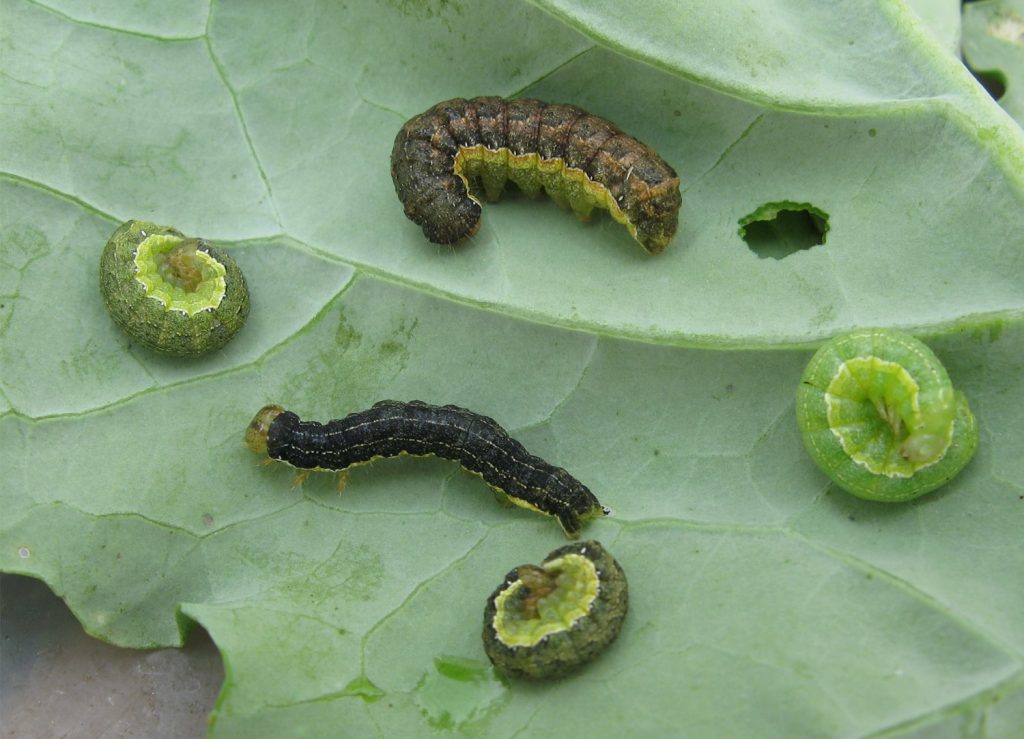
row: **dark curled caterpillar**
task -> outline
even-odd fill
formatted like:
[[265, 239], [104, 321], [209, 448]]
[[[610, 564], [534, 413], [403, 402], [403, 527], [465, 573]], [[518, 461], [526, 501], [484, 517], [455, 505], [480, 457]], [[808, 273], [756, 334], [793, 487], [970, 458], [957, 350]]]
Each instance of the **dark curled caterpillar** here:
[[484, 617], [483, 639], [485, 652], [498, 670], [507, 676], [536, 680], [565, 676], [595, 658], [617, 638], [628, 609], [628, 586], [625, 574], [617, 561], [597, 541], [585, 541], [564, 546], [550, 553], [541, 565], [521, 565], [509, 572], [487, 601]]
[[245, 439], [250, 450], [302, 470], [300, 481], [311, 471], [339, 471], [380, 458], [406, 454], [416, 456], [433, 455], [454, 461], [483, 478], [499, 497], [519, 506], [555, 517], [569, 538], [578, 537], [583, 521], [610, 513], [586, 487], [567, 472], [531, 454], [492, 419], [454, 405], [436, 406], [417, 401], [406, 402], [383, 400], [364, 410], [330, 422], [301, 421], [297, 415], [277, 405], [268, 405], [261, 409], [247, 428]]
[[442, 102], [406, 122], [397, 135], [391, 157], [393, 182], [408, 218], [421, 226], [426, 237], [436, 243], [455, 244], [477, 233], [481, 216], [480, 193], [492, 201], [498, 198], [508, 180], [532, 197], [543, 188], [560, 206], [571, 208], [581, 220], [588, 220], [594, 207], [607, 209], [651, 255], [662, 251], [675, 234], [681, 200], [678, 174], [649, 147], [626, 134], [610, 122], [572, 105], [547, 103], [532, 99], [505, 100], [499, 97], [480, 97], [469, 100], [459, 98]]

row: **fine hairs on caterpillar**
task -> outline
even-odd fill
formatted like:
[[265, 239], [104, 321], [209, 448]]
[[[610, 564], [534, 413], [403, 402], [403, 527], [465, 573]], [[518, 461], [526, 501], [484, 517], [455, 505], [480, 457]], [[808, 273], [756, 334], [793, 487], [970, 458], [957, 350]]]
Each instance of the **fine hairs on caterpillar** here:
[[434, 455], [457, 462], [467, 470], [483, 478], [499, 497], [521, 507], [555, 517], [569, 538], [577, 538], [585, 520], [609, 514], [589, 489], [563, 469], [550, 464], [528, 452], [493, 419], [454, 405], [437, 406], [417, 401], [406, 402], [383, 400], [364, 410], [330, 422], [301, 421], [297, 415], [277, 405], [267, 405], [259, 411], [247, 429], [245, 439], [250, 450], [302, 470], [300, 481], [310, 471], [339, 471], [380, 458], [406, 454], [416, 456]]
[[612, 123], [573, 105], [550, 104], [534, 99], [506, 100], [498, 97], [457, 98], [440, 103], [405, 123], [396, 137], [391, 157], [392, 180], [407, 217], [419, 225], [430, 242], [453, 245], [477, 233], [481, 216], [480, 196], [496, 201], [509, 180], [531, 197], [544, 190], [561, 206], [572, 209], [580, 220], [588, 220], [594, 207], [608, 210], [615, 220], [625, 225], [635, 240], [650, 254], [661, 253], [676, 232], [681, 201], [679, 176], [654, 150], [625, 133]]

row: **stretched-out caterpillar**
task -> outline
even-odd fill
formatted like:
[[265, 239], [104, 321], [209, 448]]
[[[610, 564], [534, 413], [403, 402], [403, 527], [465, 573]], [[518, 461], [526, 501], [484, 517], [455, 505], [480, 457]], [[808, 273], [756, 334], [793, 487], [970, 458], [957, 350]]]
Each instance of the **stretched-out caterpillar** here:
[[607, 209], [651, 255], [662, 251], [675, 234], [681, 200], [678, 175], [658, 154], [608, 121], [572, 105], [550, 104], [534, 99], [505, 100], [499, 97], [479, 97], [469, 100], [458, 98], [442, 102], [405, 123], [396, 137], [391, 157], [392, 178], [407, 217], [421, 226], [430, 242], [455, 244], [477, 233], [481, 215], [480, 195], [496, 201], [509, 180], [530, 196], [536, 196], [542, 188], [562, 207], [571, 208], [581, 220], [588, 220], [594, 207]]
[[301, 421], [297, 415], [277, 405], [267, 405], [259, 411], [247, 429], [245, 439], [249, 450], [305, 471], [339, 471], [380, 458], [406, 454], [416, 456], [433, 455], [454, 461], [483, 478], [501, 500], [557, 518], [567, 536], [576, 539], [585, 520], [610, 513], [598, 501], [589, 489], [564, 470], [530, 454], [492, 419], [454, 405], [436, 406], [417, 401], [406, 402], [383, 400], [365, 410], [325, 423]]
[[134, 341], [150, 349], [173, 356], [198, 356], [222, 347], [242, 328], [249, 313], [249, 296], [245, 278], [232, 258], [200, 239], [187, 238], [174, 228], [132, 219], [121, 225], [106, 244], [100, 263], [100, 285], [103, 298], [114, 321]]
[[541, 565], [521, 565], [508, 573], [501, 584], [488, 599], [484, 614], [483, 640], [485, 651], [497, 670], [509, 676], [535, 680], [564, 676], [596, 657], [617, 638], [628, 609], [628, 588], [625, 574], [616, 560], [595, 540], [566, 545], [550, 553]]
[[804, 371], [796, 401], [797, 420], [807, 449], [818, 466], [843, 489], [864, 499], [891, 502], [910, 500], [938, 488], [956, 476], [971, 459], [978, 444], [978, 431], [975, 418], [963, 393], [955, 391], [942, 364], [929, 348], [909, 334], [891, 330], [865, 329], [835, 337], [817, 351]]

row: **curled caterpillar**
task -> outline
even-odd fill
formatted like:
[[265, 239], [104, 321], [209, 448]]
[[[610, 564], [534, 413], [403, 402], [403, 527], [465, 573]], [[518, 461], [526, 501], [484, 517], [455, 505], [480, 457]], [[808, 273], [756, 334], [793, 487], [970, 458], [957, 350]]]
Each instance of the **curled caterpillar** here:
[[201, 239], [187, 238], [175, 229], [143, 221], [131, 220], [121, 225], [106, 244], [100, 263], [100, 285], [103, 298], [114, 321], [134, 341], [150, 349], [173, 356], [198, 356], [222, 347], [242, 328], [249, 313], [249, 295], [245, 279], [234, 260]]
[[392, 178], [407, 217], [422, 227], [425, 236], [434, 243], [455, 244], [477, 233], [481, 214], [480, 194], [492, 201], [498, 199], [508, 180], [532, 197], [543, 188], [560, 206], [571, 208], [581, 220], [588, 220], [594, 207], [607, 209], [651, 255], [662, 251], [675, 234], [681, 200], [678, 174], [649, 147], [626, 134], [610, 122], [571, 105], [547, 103], [532, 99], [505, 100], [499, 97], [480, 97], [469, 100], [459, 98], [442, 102], [406, 122], [397, 135], [391, 157]]
[[954, 389], [941, 362], [925, 344], [905, 333], [882, 329], [864, 329], [833, 338], [814, 354], [803, 375], [796, 399], [797, 419], [806, 447], [817, 465], [844, 490], [868, 500], [895, 502], [909, 500], [936, 489], [956, 476], [971, 459], [979, 441], [975, 418], [964, 395]]
[[454, 461], [483, 478], [499, 497], [521, 507], [555, 517], [569, 538], [578, 537], [584, 520], [609, 514], [589, 489], [564, 470], [530, 454], [492, 419], [454, 405], [436, 406], [417, 401], [405, 402], [386, 400], [377, 403], [367, 410], [325, 423], [301, 421], [297, 415], [276, 405], [269, 405], [260, 410], [247, 429], [245, 439], [249, 449], [302, 470], [339, 471], [380, 458], [406, 454], [416, 456], [433, 455]]
[[617, 638], [628, 609], [628, 588], [625, 574], [616, 560], [595, 540], [566, 545], [550, 553], [541, 565], [521, 565], [508, 573], [502, 583], [488, 599], [484, 615], [483, 639], [485, 651], [497, 670], [509, 676], [535, 680], [564, 676], [595, 658]]

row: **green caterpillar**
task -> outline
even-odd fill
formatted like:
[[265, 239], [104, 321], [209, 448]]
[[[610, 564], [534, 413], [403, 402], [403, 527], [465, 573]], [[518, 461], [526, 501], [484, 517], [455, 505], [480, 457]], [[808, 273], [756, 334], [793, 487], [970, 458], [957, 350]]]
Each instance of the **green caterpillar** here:
[[844, 490], [868, 500], [896, 502], [914, 499], [943, 485], [955, 477], [972, 458], [978, 443], [978, 427], [965, 396], [954, 389], [942, 364], [927, 346], [908, 334], [884, 329], [866, 329], [838, 336], [819, 348], [803, 374], [796, 401], [797, 419], [806, 447], [818, 466]]
[[180, 357], [198, 356], [222, 347], [236, 335], [246, 321], [249, 311], [249, 295], [245, 279], [234, 260], [200, 239], [189, 239], [173, 228], [133, 219], [121, 225], [106, 244], [100, 263], [100, 285], [103, 298], [114, 321], [134, 341], [157, 352]]

